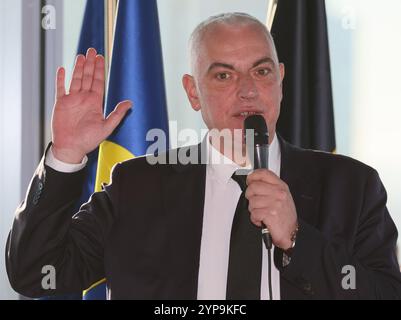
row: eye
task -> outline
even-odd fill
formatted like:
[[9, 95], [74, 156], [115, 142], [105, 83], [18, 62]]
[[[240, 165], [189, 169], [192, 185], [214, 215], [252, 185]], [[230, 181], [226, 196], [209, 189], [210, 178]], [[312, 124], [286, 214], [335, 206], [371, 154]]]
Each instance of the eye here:
[[256, 75], [259, 77], [264, 77], [268, 76], [271, 72], [272, 71], [268, 68], [261, 68], [256, 70]]
[[220, 72], [216, 74], [216, 78], [219, 80], [223, 80], [222, 81], [231, 79], [231, 75], [229, 73], [225, 72]]

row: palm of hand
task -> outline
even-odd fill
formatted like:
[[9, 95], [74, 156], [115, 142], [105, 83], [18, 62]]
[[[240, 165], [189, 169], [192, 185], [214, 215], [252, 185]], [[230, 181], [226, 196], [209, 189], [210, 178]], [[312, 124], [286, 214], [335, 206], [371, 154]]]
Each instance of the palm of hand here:
[[62, 146], [67, 149], [79, 149], [85, 154], [91, 151], [106, 138], [104, 130], [104, 126], [105, 120], [102, 108], [103, 101], [103, 97], [93, 92], [81, 92], [69, 94], [57, 99], [53, 116], [53, 141], [56, 146]]
[[74, 69], [69, 94], [66, 93], [65, 84], [65, 69], [59, 68], [57, 75], [57, 95], [52, 122], [52, 133], [53, 151], [57, 158], [62, 161], [74, 163], [81, 160], [84, 156], [95, 149], [104, 140], [111, 134], [121, 121], [132, 104], [130, 101], [121, 102], [109, 116], [105, 118], [103, 112], [103, 103], [105, 76], [104, 57], [96, 55], [96, 50], [89, 49], [86, 57], [81, 55], [77, 57]]

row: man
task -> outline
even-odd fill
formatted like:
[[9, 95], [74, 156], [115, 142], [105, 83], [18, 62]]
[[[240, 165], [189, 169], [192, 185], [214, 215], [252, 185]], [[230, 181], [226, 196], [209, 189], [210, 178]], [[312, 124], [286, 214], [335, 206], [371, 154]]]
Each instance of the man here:
[[[150, 165], [147, 158], [140, 158], [120, 164], [113, 170], [112, 183], [96, 194], [73, 216], [72, 209], [80, 195], [86, 154], [97, 147], [118, 125], [130, 107], [130, 101], [121, 102], [107, 120], [103, 116], [104, 61], [92, 48], [88, 54], [77, 58], [69, 93], [64, 88], [65, 70], [60, 68], [57, 77], [57, 95], [52, 123], [53, 140], [33, 178], [25, 200], [17, 210], [16, 218], [7, 243], [7, 268], [11, 284], [19, 293], [34, 297], [52, 294], [78, 292], [106, 276], [110, 299], [182, 299], [269, 298], [267, 290], [267, 250], [261, 247], [262, 237], [257, 242], [260, 254], [255, 295], [241, 297], [230, 292], [232, 263], [230, 236], [237, 204], [243, 198], [242, 191], [233, 174], [246, 163], [235, 163], [235, 153], [216, 145], [208, 136], [201, 145], [184, 149], [184, 154], [204, 150], [230, 163], [225, 165], [205, 164], [182, 164]], [[192, 76], [184, 75], [183, 84], [193, 109], [201, 112], [204, 120], [210, 130], [243, 129], [244, 119], [251, 114], [261, 114], [269, 127], [270, 143], [269, 169], [257, 170], [248, 176], [245, 196], [249, 202], [249, 217], [254, 226], [267, 225], [272, 237], [275, 260], [272, 274], [275, 299], [401, 298], [401, 279], [395, 252], [397, 232], [386, 208], [386, 193], [375, 170], [350, 158], [295, 148], [278, 137], [275, 130], [280, 111], [284, 66], [279, 63], [272, 38], [264, 25], [252, 17], [244, 14], [224, 14], [209, 19], [198, 26], [191, 39]], [[42, 267], [52, 265], [57, 273], [56, 289], [49, 291], [42, 288]], [[353, 271], [354, 278], [344, 284], [344, 269]], [[254, 262], [243, 258], [243, 267]], [[244, 143], [234, 139], [234, 146]]]

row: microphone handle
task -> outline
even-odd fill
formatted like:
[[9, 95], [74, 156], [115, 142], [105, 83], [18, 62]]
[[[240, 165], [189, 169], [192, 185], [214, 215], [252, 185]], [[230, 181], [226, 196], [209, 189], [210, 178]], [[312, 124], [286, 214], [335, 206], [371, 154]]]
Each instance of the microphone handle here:
[[269, 154], [269, 145], [265, 144], [266, 145], [255, 145], [254, 154], [254, 169], [267, 169], [269, 168], [268, 164]]
[[[254, 168], [257, 169], [268, 169], [269, 150], [269, 146], [270, 145], [267, 144], [263, 145], [255, 145], [254, 154]], [[271, 235], [268, 229], [265, 225], [266, 224], [262, 223], [262, 236], [265, 246], [268, 250], [272, 249], [272, 240]]]

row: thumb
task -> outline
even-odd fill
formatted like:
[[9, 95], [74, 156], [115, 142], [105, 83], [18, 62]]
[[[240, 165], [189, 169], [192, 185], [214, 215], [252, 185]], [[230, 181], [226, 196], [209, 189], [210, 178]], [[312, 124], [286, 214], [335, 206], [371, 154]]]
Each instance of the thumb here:
[[107, 118], [106, 118], [104, 127], [105, 133], [107, 137], [113, 133], [113, 132], [120, 123], [126, 114], [129, 109], [131, 109], [132, 105], [133, 105], [131, 101], [127, 100], [127, 101], [120, 102], [116, 107], [113, 112], [111, 112]]

